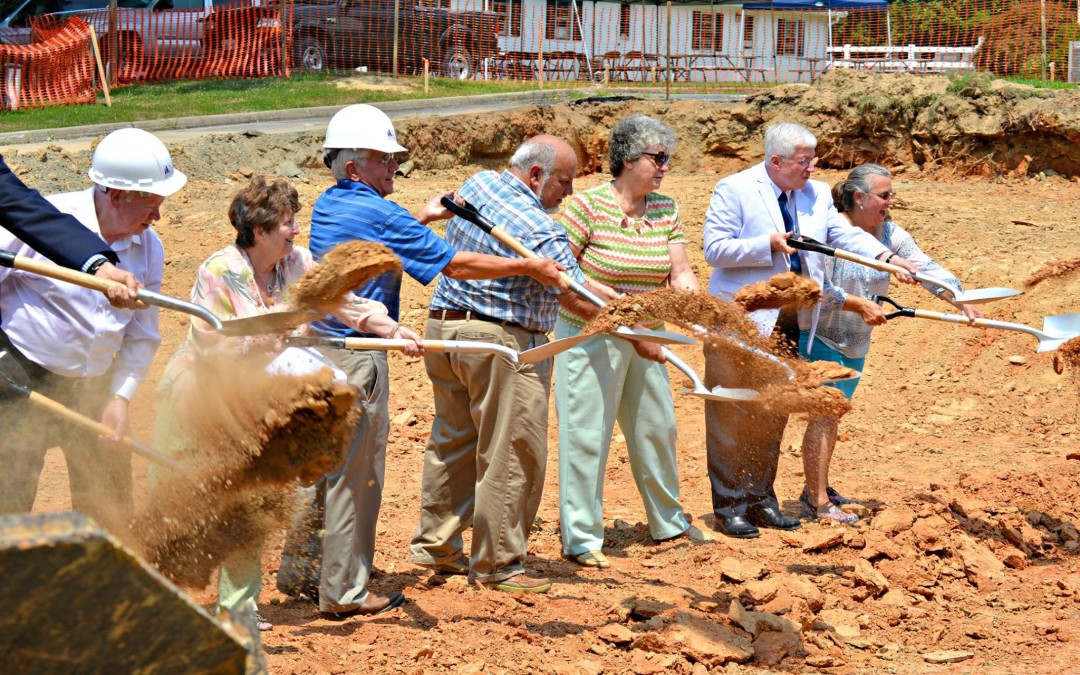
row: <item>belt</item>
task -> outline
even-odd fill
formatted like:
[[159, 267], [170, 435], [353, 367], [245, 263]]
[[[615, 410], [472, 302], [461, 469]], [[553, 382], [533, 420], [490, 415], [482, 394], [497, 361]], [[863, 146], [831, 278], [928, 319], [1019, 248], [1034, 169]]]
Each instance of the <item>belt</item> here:
[[429, 311], [429, 318], [439, 320], [472, 320], [493, 323], [505, 327], [515, 328], [527, 331], [531, 333], [543, 333], [544, 331], [533, 330], [513, 321], [499, 319], [482, 314], [471, 310], [467, 311], [443, 309], [434, 309]]

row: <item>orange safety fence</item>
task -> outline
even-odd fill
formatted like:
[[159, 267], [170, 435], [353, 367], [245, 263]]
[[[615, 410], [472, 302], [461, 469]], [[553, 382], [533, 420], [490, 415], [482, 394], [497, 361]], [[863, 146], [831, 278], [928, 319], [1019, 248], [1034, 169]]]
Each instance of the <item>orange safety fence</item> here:
[[90, 45], [90, 28], [84, 21], [74, 18], [67, 22], [43, 21], [32, 31], [33, 43], [29, 45], [14, 45], [0, 44], [0, 109], [13, 109], [75, 103], [86, 103], [95, 101], [94, 63]]
[[[153, 0], [119, 0], [135, 6], [81, 11], [77, 14], [97, 30], [110, 81], [121, 83], [216, 77], [288, 76], [292, 72], [380, 73], [408, 77], [424, 74], [462, 79], [531, 81], [540, 86], [662, 88], [677, 92], [744, 92], [787, 82], [811, 82], [830, 68], [847, 68], [889, 73], [960, 74], [982, 71], [1008, 76], [1080, 79], [1080, 13], [1075, 0], [943, 0], [886, 2], [882, 0], [802, 0], [733, 4], [721, 0], [663, 3], [647, 0], [626, 3], [571, 0]], [[1, 75], [20, 84], [3, 92], [14, 104], [43, 105], [87, 100], [84, 86], [62, 84], [88, 69], [85, 50], [49, 46], [59, 38], [54, 29], [49, 41], [23, 48], [0, 46], [8, 67]], [[67, 29], [86, 41], [82, 21]], [[49, 33], [39, 27], [36, 40]], [[36, 73], [59, 73], [55, 79]]]

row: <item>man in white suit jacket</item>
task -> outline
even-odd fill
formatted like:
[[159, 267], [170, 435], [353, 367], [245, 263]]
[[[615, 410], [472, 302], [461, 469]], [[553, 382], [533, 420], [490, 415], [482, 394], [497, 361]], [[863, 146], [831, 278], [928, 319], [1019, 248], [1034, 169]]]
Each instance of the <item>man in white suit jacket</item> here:
[[[713, 270], [708, 292], [727, 300], [742, 286], [764, 280], [790, 269], [824, 284], [824, 262], [822, 254], [794, 250], [786, 241], [797, 233], [868, 257], [883, 258], [891, 252], [873, 236], [849, 224], [834, 208], [828, 185], [809, 179], [814, 169], [816, 138], [802, 125], [780, 122], [765, 130], [765, 161], [720, 181], [714, 189], [704, 228], [704, 253]], [[758, 527], [798, 529], [799, 519], [785, 517], [780, 510], [773, 486], [787, 415], [775, 413], [753, 403], [742, 404], [706, 402], [708, 466], [718, 530], [730, 536], [746, 538], [759, 536]], [[719, 351], [706, 346], [706, 386], [754, 386], [753, 375], [744, 364], [722, 358]], [[780, 329], [787, 335], [800, 326], [809, 330], [812, 344], [820, 310], [817, 306], [800, 310], [796, 327], [793, 313], [786, 322], [778, 310], [761, 310], [752, 315], [764, 335]], [[914, 272], [915, 266], [894, 255], [889, 262]]]

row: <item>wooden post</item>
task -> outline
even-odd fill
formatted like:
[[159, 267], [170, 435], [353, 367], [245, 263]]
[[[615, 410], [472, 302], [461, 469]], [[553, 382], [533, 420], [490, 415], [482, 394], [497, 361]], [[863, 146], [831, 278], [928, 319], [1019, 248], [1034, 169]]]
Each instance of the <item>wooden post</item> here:
[[119, 40], [117, 16], [117, 0], [110, 0], [108, 11], [108, 25], [109, 29], [108, 36], [110, 43], [110, 54], [109, 61], [111, 65], [109, 76], [109, 84], [115, 87], [118, 82], [118, 73], [120, 66]]
[[671, 33], [672, 11], [672, 4], [671, 0], [667, 0], [666, 6], [667, 12], [666, 48], [665, 65], [666, 74], [665, 93], [665, 99], [670, 100], [672, 78], [671, 65]]
[[423, 89], [425, 95], [429, 93], [429, 82], [430, 62], [427, 58], [423, 58]]
[[109, 85], [107, 80], [94, 25], [90, 24], [89, 27], [93, 53], [95, 57], [98, 75], [101, 81], [105, 100], [107, 107], [111, 107], [111, 99]]
[[[392, 69], [392, 74], [395, 79], [398, 75], [399, 36], [399, 24], [400, 0], [395, 0], [394, 4], [393, 25]], [[427, 66], [425, 58], [425, 94], [427, 90], [426, 80]]]
[[283, 0], [280, 4], [280, 50], [281, 70], [282, 76], [289, 77], [290, 71], [288, 61], [288, 37], [291, 33], [292, 20], [292, 3], [288, 0]]
[[538, 87], [543, 90], [544, 86], [544, 71], [543, 52], [544, 32], [543, 19], [538, 20], [538, 30], [537, 34], [539, 39], [539, 44], [537, 56], [537, 73]]
[[1046, 80], [1047, 72], [1046, 73], [1047, 59], [1047, 28], [1046, 5], [1046, 0], [1040, 0], [1041, 24], [1041, 79]]

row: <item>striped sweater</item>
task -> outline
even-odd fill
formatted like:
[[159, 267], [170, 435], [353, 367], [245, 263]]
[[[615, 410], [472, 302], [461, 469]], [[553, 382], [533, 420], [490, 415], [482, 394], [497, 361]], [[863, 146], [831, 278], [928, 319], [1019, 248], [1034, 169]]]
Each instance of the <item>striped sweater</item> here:
[[[684, 244], [684, 235], [677, 205], [671, 198], [655, 193], [646, 195], [646, 213], [640, 220], [625, 216], [609, 182], [573, 196], [559, 218], [572, 244], [582, 249], [578, 258], [581, 269], [585, 276], [612, 287], [620, 293], [637, 294], [658, 288], [668, 281], [671, 269], [669, 244]], [[581, 328], [585, 323], [578, 317], [560, 308], [560, 317], [566, 324]]]

